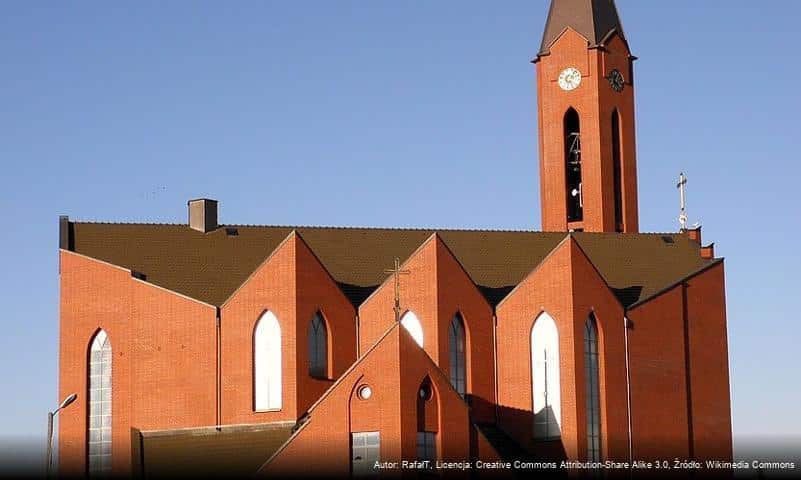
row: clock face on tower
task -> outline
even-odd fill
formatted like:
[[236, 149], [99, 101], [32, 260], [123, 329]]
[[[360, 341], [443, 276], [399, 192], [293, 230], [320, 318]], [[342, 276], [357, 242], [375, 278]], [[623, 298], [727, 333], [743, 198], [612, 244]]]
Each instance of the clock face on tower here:
[[616, 68], [609, 73], [608, 77], [607, 77], [611, 87], [617, 92], [621, 92], [624, 88], [625, 84], [623, 75]]
[[568, 91], [573, 90], [579, 86], [581, 82], [581, 74], [579, 70], [573, 67], [568, 67], [561, 72], [558, 78], [558, 83], [561, 89]]

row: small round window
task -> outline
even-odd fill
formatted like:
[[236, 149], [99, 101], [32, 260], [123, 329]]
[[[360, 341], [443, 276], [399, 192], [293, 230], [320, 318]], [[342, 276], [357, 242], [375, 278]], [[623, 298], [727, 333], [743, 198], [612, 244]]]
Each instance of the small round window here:
[[365, 400], [371, 398], [372, 394], [372, 390], [370, 386], [368, 385], [361, 385], [357, 390], [357, 394], [360, 399]]

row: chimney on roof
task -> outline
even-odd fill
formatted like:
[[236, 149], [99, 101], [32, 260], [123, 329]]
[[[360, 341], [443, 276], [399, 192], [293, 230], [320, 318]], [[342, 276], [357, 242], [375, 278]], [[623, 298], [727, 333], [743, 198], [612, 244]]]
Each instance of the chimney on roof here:
[[706, 246], [702, 246], [700, 249], [700, 254], [703, 259], [714, 259], [715, 254], [714, 251], [714, 243], [712, 243]]
[[189, 226], [193, 229], [205, 233], [213, 231], [218, 228], [218, 201], [211, 199], [201, 198], [188, 201], [189, 219]]
[[700, 245], [701, 243], [701, 225], [695, 228], [685, 229], [681, 232], [686, 234], [689, 239], [694, 241]]
[[65, 215], [61, 215], [59, 218], [59, 249], [70, 250], [71, 248], [72, 241], [71, 230], [71, 225], [69, 219], [69, 217]]

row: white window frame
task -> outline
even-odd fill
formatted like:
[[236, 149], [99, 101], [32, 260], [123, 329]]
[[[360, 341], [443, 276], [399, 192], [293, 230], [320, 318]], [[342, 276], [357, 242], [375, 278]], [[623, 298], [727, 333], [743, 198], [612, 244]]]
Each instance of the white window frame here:
[[282, 409], [282, 349], [281, 328], [277, 317], [268, 310], [261, 315], [254, 330], [254, 406], [256, 411], [276, 411]]
[[88, 366], [88, 389], [89, 395], [88, 412], [87, 447], [88, 472], [90, 476], [107, 476], [111, 473], [112, 437], [112, 352], [111, 343], [105, 330], [100, 330], [94, 337], [90, 346]]
[[533, 436], [536, 441], [549, 441], [561, 438], [561, 402], [560, 377], [559, 335], [554, 319], [543, 311], [535, 321], [531, 331], [532, 398], [534, 417]]

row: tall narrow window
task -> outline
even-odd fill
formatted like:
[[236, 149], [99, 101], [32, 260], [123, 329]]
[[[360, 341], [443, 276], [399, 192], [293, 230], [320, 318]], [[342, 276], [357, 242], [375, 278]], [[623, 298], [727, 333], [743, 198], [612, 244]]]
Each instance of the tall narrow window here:
[[599, 461], [601, 456], [600, 441], [600, 427], [599, 376], [598, 338], [595, 317], [591, 314], [585, 323], [584, 340], [584, 352], [586, 387], [587, 436], [587, 458], [591, 461]]
[[279, 410], [282, 406], [282, 378], [281, 329], [277, 318], [272, 312], [267, 311], [259, 319], [256, 326], [254, 336], [254, 372], [255, 406], [256, 411], [273, 410]]
[[531, 333], [531, 346], [533, 409], [534, 415], [533, 436], [535, 440], [543, 441], [548, 440], [555, 440], [561, 438], [560, 374], [559, 339], [555, 322], [548, 314], [543, 312], [535, 321]]
[[453, 318], [449, 328], [449, 374], [450, 382], [454, 388], [460, 395], [464, 397], [466, 393], [466, 365], [465, 342], [465, 331], [463, 319], [458, 312]]
[[409, 333], [415, 341], [420, 347], [423, 347], [423, 331], [422, 326], [416, 315], [411, 311], [407, 311], [403, 316], [401, 320], [401, 324]]
[[351, 434], [352, 476], [357, 477], [374, 476], [378, 475], [379, 471], [375, 466], [380, 460], [380, 432], [354, 432]]
[[436, 432], [417, 432], [417, 460], [434, 462], [437, 458], [436, 449]]
[[567, 211], [567, 218], [568, 222], [583, 221], [583, 213], [582, 182], [581, 159], [580, 122], [578, 113], [575, 109], [571, 108], [566, 112], [564, 119], [564, 144], [566, 175]]
[[90, 347], [89, 358], [89, 384], [88, 437], [88, 470], [90, 475], [102, 476], [111, 473], [111, 436], [112, 414], [111, 404], [112, 372], [112, 353], [111, 344], [105, 331], [101, 330], [95, 336]]
[[314, 377], [321, 378], [328, 378], [328, 350], [327, 346], [328, 340], [328, 333], [325, 321], [320, 313], [318, 312], [313, 316], [309, 326], [308, 337], [309, 363], [309, 374]]
[[620, 132], [620, 115], [617, 109], [612, 113], [612, 119], [611, 123], [613, 172], [614, 184], [614, 195], [615, 227], [617, 232], [623, 232], [623, 203], [622, 180], [622, 158]]
[[439, 399], [436, 391], [429, 377], [426, 377], [420, 385], [418, 389], [417, 402], [417, 459], [423, 461], [427, 460], [432, 461], [437, 460], [437, 449], [436, 444], [440, 418], [439, 415]]

